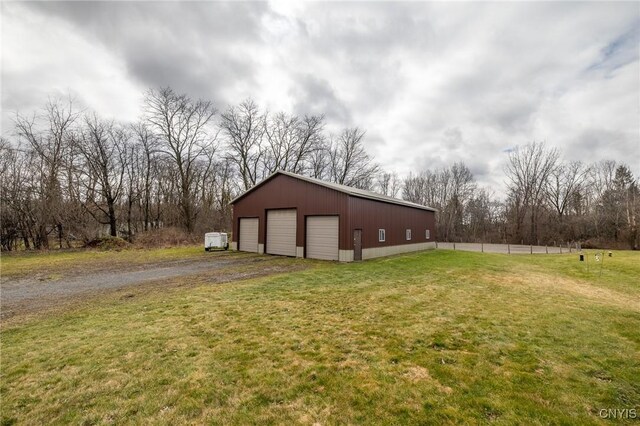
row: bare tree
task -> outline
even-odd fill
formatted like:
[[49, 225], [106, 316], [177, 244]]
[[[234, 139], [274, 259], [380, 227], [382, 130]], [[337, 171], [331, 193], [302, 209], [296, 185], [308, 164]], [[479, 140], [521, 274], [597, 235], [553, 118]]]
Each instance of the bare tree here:
[[77, 240], [88, 242], [95, 236], [95, 220], [87, 210], [84, 202], [86, 193], [85, 183], [86, 179], [84, 167], [84, 159], [76, 141], [77, 135], [80, 130], [76, 124], [64, 159], [62, 185], [63, 204], [61, 216], [59, 222], [62, 226], [58, 230], [59, 243], [63, 238], [69, 248], [72, 246], [72, 241]]
[[134, 210], [143, 210], [138, 208], [143, 198], [144, 190], [144, 183], [145, 161], [143, 146], [134, 139], [130, 143], [126, 145], [124, 151], [126, 165], [125, 169], [126, 173], [126, 183], [123, 197], [126, 211], [126, 235], [131, 242], [134, 234], [138, 232], [138, 224], [140, 221], [140, 217], [134, 213]]
[[309, 160], [309, 175], [314, 178], [324, 180], [329, 180], [330, 178], [331, 155], [330, 151], [330, 147], [324, 140], [310, 153]]
[[444, 170], [442, 174], [441, 183], [444, 191], [442, 200], [443, 204], [440, 216], [444, 222], [444, 236], [448, 239], [455, 239], [460, 237], [463, 231], [463, 220], [466, 207], [476, 189], [474, 177], [468, 167], [462, 162], [456, 162], [451, 166], [449, 170]]
[[396, 198], [399, 194], [401, 189], [402, 184], [401, 180], [396, 172], [389, 172], [381, 171], [376, 177], [376, 187], [379, 192], [383, 195], [392, 197]]
[[404, 182], [402, 197], [410, 201], [436, 208], [437, 235], [445, 241], [455, 240], [463, 237], [464, 231], [464, 221], [467, 205], [471, 201], [477, 186], [471, 172], [463, 162], [456, 162], [452, 166], [432, 171], [427, 170], [416, 176], [410, 175]]
[[62, 198], [60, 183], [60, 175], [66, 151], [69, 145], [71, 129], [78, 115], [73, 109], [73, 104], [71, 98], [66, 102], [50, 99], [45, 107], [42, 115], [29, 118], [18, 115], [16, 117], [16, 131], [19, 137], [25, 140], [38, 157], [41, 163], [40, 177], [38, 185], [35, 219], [37, 221], [34, 242], [36, 248], [48, 248], [48, 237], [50, 230], [60, 222], [60, 202]]
[[261, 161], [265, 153], [262, 146], [265, 129], [265, 114], [261, 113], [255, 102], [248, 98], [237, 106], [229, 107], [221, 116], [220, 126], [226, 138], [228, 151], [227, 160], [235, 165], [242, 180], [243, 189], [247, 190], [257, 183], [260, 176], [260, 169]]
[[263, 158], [265, 176], [279, 170], [288, 171], [299, 174], [304, 174], [309, 167], [309, 160], [313, 152], [321, 148], [323, 141], [323, 116], [306, 116], [302, 119], [296, 116], [280, 113], [265, 120], [265, 135], [267, 141]]
[[[102, 121], [94, 114], [85, 118], [85, 126], [76, 138], [78, 148], [84, 160], [83, 170], [86, 174], [87, 193], [86, 206], [88, 210], [98, 222], [108, 224], [110, 236], [117, 236], [118, 231], [116, 207], [120, 200], [123, 191], [124, 179], [127, 168], [127, 152], [129, 140], [129, 134], [125, 128], [116, 125], [109, 121]], [[101, 219], [101, 213], [106, 219]]]
[[345, 129], [332, 144], [330, 151], [330, 178], [333, 182], [362, 189], [371, 189], [373, 185], [373, 180], [379, 169], [365, 150], [363, 145], [364, 131], [356, 127], [356, 128]]
[[185, 94], [178, 94], [168, 87], [157, 90], [151, 89], [146, 93], [145, 102], [145, 113], [148, 123], [158, 136], [160, 143], [160, 149], [171, 158], [176, 167], [179, 179], [180, 198], [179, 203], [182, 213], [183, 225], [188, 232], [193, 231], [196, 218], [198, 213], [194, 202], [196, 163], [206, 151], [214, 151], [216, 146], [217, 133], [211, 129], [212, 120], [217, 112], [210, 101], [192, 99]]
[[504, 224], [502, 214], [502, 203], [495, 200], [495, 196], [487, 189], [482, 188], [475, 191], [471, 199], [469, 199], [465, 206], [465, 216], [464, 220], [465, 226], [465, 240], [477, 242], [502, 241], [503, 236], [501, 232]]
[[142, 212], [143, 230], [148, 232], [151, 220], [151, 202], [154, 176], [154, 166], [157, 161], [157, 157], [160, 147], [156, 136], [144, 121], [140, 121], [131, 127], [137, 143], [141, 150], [141, 155], [138, 160], [138, 168], [140, 175], [140, 194], [142, 206]]
[[[26, 182], [21, 175], [25, 170], [24, 157], [19, 150], [12, 146], [8, 139], [0, 137], [0, 249], [9, 251], [16, 248], [21, 233], [22, 223], [25, 217], [21, 215], [22, 208], [25, 202], [24, 197], [24, 190], [26, 186]], [[26, 239], [26, 247], [29, 247], [29, 241]]]
[[563, 163], [559, 163], [551, 172], [545, 189], [547, 198], [549, 202], [557, 214], [558, 220], [562, 223], [570, 203], [581, 190], [585, 182], [589, 169], [580, 162], [572, 162], [567, 164]]
[[602, 160], [592, 165], [589, 169], [588, 180], [588, 190], [586, 192], [588, 208], [597, 212], [591, 215], [591, 222], [595, 228], [596, 234], [600, 234], [600, 229], [605, 218], [603, 217], [604, 213], [602, 208], [598, 208], [598, 204], [605, 196], [613, 190], [613, 183], [615, 176], [615, 172], [618, 165], [615, 161], [609, 160]]
[[413, 202], [423, 205], [434, 207], [440, 209], [447, 203], [449, 174], [445, 169], [434, 171], [427, 170], [417, 175], [410, 174], [403, 183], [402, 195], [404, 199]]
[[589, 167], [589, 183], [595, 194], [596, 198], [601, 198], [605, 191], [613, 189], [614, 185], [615, 175], [618, 165], [616, 161], [610, 160], [602, 160]]
[[530, 226], [527, 242], [537, 243], [538, 231], [538, 217], [550, 176], [555, 168], [558, 160], [559, 154], [557, 149], [549, 148], [543, 143], [534, 143], [516, 149], [509, 154], [508, 162], [505, 169], [510, 202], [513, 210], [514, 218], [514, 236], [517, 240], [524, 240], [524, 232], [523, 227], [525, 218], [529, 214]]
[[630, 248], [637, 248], [638, 242], [638, 236], [637, 215], [640, 214], [640, 191], [636, 180], [630, 170], [626, 165], [618, 165], [615, 170], [614, 177], [611, 188], [605, 191], [598, 206], [599, 213], [602, 217], [603, 227], [603, 232], [610, 235], [616, 241], [623, 239], [628, 240]]
[[181, 226], [191, 233], [212, 229], [228, 229], [231, 223], [230, 199], [277, 169], [280, 169], [395, 196], [437, 208], [436, 235], [445, 240], [539, 242], [579, 240], [597, 247], [637, 247], [640, 189], [630, 167], [607, 159], [588, 166], [578, 162], [559, 162], [558, 151], [536, 142], [511, 152], [505, 168], [509, 194], [504, 202], [476, 183], [472, 173], [462, 162], [434, 170], [425, 170], [402, 181], [393, 173], [381, 171], [365, 148], [364, 131], [354, 127], [328, 139], [324, 135], [324, 116], [298, 116], [284, 112], [273, 115], [264, 112], [250, 99], [226, 110], [219, 123], [224, 136], [224, 153], [217, 157], [215, 111], [210, 102], [195, 100], [166, 88], [146, 92], [144, 120], [130, 126], [89, 116], [80, 124], [70, 102], [50, 101], [39, 114], [28, 117], [17, 115], [15, 140], [0, 139], [0, 244], [3, 250], [22, 248], [47, 248], [53, 232], [70, 247], [73, 239], [88, 241], [107, 223], [112, 236], [126, 228], [130, 237], [141, 229]]
[[419, 204], [427, 205], [426, 200], [425, 202], [426, 186], [425, 177], [422, 175], [415, 175], [411, 174], [403, 181], [402, 194], [402, 198], [408, 201]]

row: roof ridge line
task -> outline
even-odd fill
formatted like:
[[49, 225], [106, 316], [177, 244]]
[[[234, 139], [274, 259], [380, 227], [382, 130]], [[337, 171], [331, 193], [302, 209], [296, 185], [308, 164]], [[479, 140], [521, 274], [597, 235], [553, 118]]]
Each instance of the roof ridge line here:
[[369, 199], [381, 202], [385, 202], [398, 205], [431, 211], [438, 211], [434, 208], [426, 206], [396, 198], [380, 194], [370, 191], [356, 188], [341, 184], [330, 182], [315, 178], [301, 175], [287, 171], [278, 169], [261, 181], [238, 196], [231, 200], [229, 204], [233, 204], [279, 174], [285, 175], [293, 178], [302, 180], [344, 193], [355, 197]]

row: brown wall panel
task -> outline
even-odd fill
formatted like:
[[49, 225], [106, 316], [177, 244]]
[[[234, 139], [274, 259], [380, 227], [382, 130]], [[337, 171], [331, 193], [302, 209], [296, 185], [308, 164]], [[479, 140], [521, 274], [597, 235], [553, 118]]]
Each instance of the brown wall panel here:
[[[266, 210], [292, 208], [297, 209], [297, 230], [296, 243], [298, 247], [304, 247], [305, 216], [314, 215], [339, 215], [341, 223], [346, 214], [348, 203], [348, 196], [343, 193], [318, 185], [284, 175], [277, 175], [257, 189], [236, 202], [233, 207], [234, 220], [232, 237], [235, 242], [240, 217], [260, 217], [259, 243], [264, 245], [266, 238]], [[348, 241], [341, 234], [340, 243], [340, 249], [347, 249]]]
[[[362, 242], [363, 248], [369, 248], [428, 242], [435, 241], [435, 213], [430, 211], [354, 197], [349, 197], [349, 223], [351, 235], [354, 229], [362, 229]], [[386, 237], [386, 242], [378, 242], [378, 229], [385, 229]], [[407, 241], [404, 234], [407, 228], [412, 229], [412, 239]], [[425, 239], [425, 229], [430, 229], [430, 240]]]
[[[435, 212], [356, 197], [319, 185], [285, 175], [277, 175], [233, 204], [233, 212], [234, 217], [232, 239], [237, 243], [239, 217], [259, 217], [259, 244], [265, 244], [266, 236], [266, 210], [296, 208], [297, 212], [297, 225], [296, 246], [305, 248], [305, 217], [319, 215], [339, 215], [339, 249], [344, 250], [353, 250], [353, 229], [362, 229], [362, 247], [369, 248], [436, 241], [435, 228]], [[381, 228], [386, 230], [386, 242], [378, 242], [378, 231]], [[412, 238], [409, 242], [405, 238], [406, 228], [412, 229]], [[425, 240], [425, 229], [430, 229], [430, 240]]]

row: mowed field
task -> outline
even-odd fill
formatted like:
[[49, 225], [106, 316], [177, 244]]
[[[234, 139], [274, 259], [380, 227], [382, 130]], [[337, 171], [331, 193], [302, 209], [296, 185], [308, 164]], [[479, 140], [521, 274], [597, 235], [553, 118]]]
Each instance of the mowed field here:
[[[612, 258], [606, 257], [601, 272], [589, 250], [589, 272], [576, 255], [507, 255], [438, 250], [350, 264], [323, 263], [297, 259], [306, 269], [247, 280], [213, 284], [197, 275], [186, 286], [156, 286], [145, 292], [132, 291], [128, 297], [109, 293], [89, 302], [3, 324], [1, 332], [1, 411], [3, 424], [443, 424], [451, 423], [546, 424], [612, 424], [601, 416], [601, 409], [635, 410], [640, 417], [640, 253], [615, 251]], [[71, 260], [53, 261], [47, 256], [2, 256], [2, 270], [11, 274], [64, 274], [67, 267], [82, 268], [83, 262], [126, 262], [126, 253], [70, 254]], [[617, 418], [618, 423], [638, 424], [635, 418]]]

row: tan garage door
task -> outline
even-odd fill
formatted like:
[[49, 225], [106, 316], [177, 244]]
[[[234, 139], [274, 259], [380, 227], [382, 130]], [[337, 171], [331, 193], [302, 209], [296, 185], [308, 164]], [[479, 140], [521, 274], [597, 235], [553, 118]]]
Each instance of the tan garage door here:
[[240, 218], [239, 243], [239, 250], [249, 252], [258, 252], [258, 218]]
[[309, 258], [329, 260], [338, 260], [339, 252], [338, 240], [339, 228], [339, 221], [338, 216], [312, 216], [307, 218], [306, 225], [306, 256]]
[[267, 212], [267, 236], [266, 247], [267, 253], [272, 254], [291, 256], [296, 256], [296, 209], [289, 210], [271, 210]]

